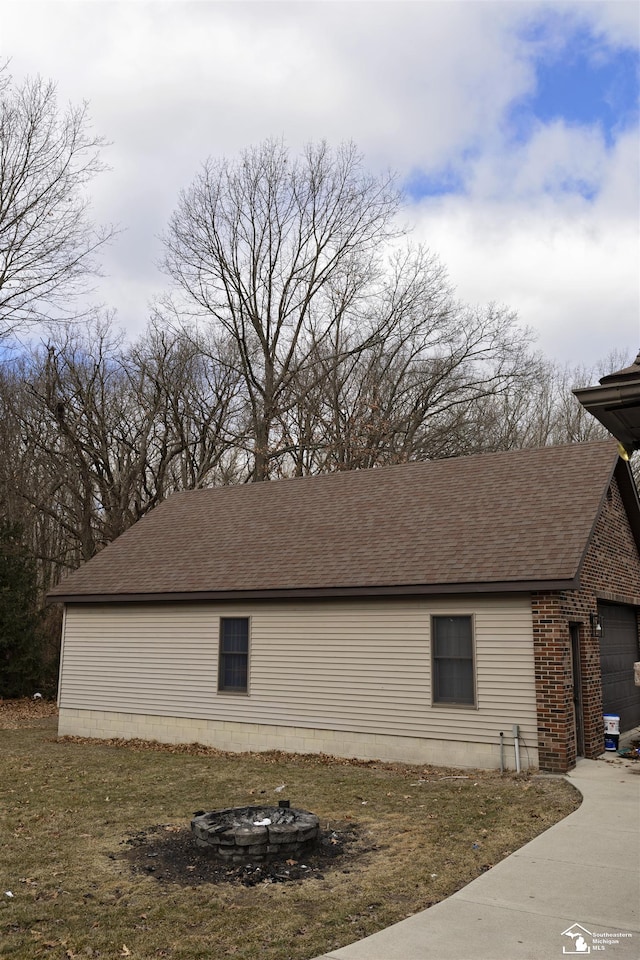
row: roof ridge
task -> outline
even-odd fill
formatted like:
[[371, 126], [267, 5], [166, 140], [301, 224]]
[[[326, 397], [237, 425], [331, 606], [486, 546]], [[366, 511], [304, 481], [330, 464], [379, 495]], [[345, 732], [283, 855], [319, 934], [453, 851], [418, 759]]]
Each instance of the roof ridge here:
[[552, 456], [551, 451], [573, 451], [586, 448], [606, 447], [611, 449], [612, 456], [616, 454], [617, 444], [613, 438], [595, 440], [493, 451], [487, 451], [459, 456], [446, 457], [429, 460], [410, 460], [397, 463], [378, 465], [372, 467], [343, 470], [333, 470], [301, 476], [278, 477], [257, 483], [224, 484], [177, 491], [169, 496], [167, 500], [179, 496], [183, 497], [195, 493], [203, 494], [208, 492], [222, 490], [264, 490], [275, 486], [295, 483], [334, 479], [340, 477], [350, 479], [346, 482], [356, 482], [356, 478], [371, 477], [381, 478], [381, 475], [391, 471], [412, 470], [420, 467], [439, 469], [451, 466], [461, 467], [493, 458], [513, 458], [543, 454]]

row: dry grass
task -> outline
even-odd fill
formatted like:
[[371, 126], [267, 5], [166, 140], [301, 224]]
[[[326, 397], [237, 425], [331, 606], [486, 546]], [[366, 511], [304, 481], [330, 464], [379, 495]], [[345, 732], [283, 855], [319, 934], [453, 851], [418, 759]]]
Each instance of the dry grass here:
[[[48, 708], [23, 702], [20, 706], [0, 703], [3, 787], [0, 803], [2, 850], [0, 881], [0, 957], [4, 960], [87, 957], [184, 960], [230, 958], [240, 960], [305, 960], [358, 939], [443, 899], [577, 807], [579, 797], [564, 780], [373, 763], [354, 763], [280, 754], [227, 754], [192, 747], [182, 751], [158, 747], [55, 739], [55, 719], [39, 715]], [[321, 816], [323, 825], [351, 823], [360, 835], [351, 857], [335, 861], [321, 879], [246, 887], [236, 883], [185, 886], [133, 872], [124, 855], [127, 837], [153, 826], [185, 827], [193, 811], [276, 801], [282, 797]], [[273, 792], [284, 781], [286, 791]]]

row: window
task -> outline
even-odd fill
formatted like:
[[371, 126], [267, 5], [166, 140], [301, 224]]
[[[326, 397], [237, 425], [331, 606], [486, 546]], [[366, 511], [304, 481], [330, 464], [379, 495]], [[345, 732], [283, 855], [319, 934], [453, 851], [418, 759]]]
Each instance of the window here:
[[248, 689], [249, 622], [249, 618], [221, 618], [220, 623], [219, 667], [218, 690], [226, 692], [246, 693]]
[[432, 624], [433, 703], [475, 705], [474, 662], [472, 616], [433, 616]]

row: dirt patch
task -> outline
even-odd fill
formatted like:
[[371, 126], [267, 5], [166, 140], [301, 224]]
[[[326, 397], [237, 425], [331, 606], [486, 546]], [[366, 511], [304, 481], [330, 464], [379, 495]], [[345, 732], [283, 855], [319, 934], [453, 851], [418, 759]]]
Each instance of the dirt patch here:
[[312, 879], [323, 880], [327, 872], [337, 870], [348, 874], [364, 855], [377, 849], [373, 837], [361, 826], [344, 822], [322, 832], [317, 848], [299, 860], [291, 858], [285, 860], [259, 864], [233, 865], [222, 863], [196, 847], [190, 827], [171, 825], [158, 825], [145, 828], [121, 842], [127, 849], [113, 859], [125, 859], [134, 873], [149, 875], [160, 883], [194, 887], [204, 884], [234, 883], [249, 887], [259, 884], [284, 883]]

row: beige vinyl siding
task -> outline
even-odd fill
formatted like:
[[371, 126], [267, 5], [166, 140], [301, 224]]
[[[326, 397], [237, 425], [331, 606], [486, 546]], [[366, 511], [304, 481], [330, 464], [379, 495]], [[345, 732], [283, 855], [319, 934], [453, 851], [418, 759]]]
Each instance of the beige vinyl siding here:
[[[285, 602], [68, 605], [65, 621], [60, 708], [263, 724], [281, 726], [496, 744], [501, 730], [510, 737], [512, 724], [519, 723], [525, 744], [533, 750], [537, 743], [531, 608], [528, 595], [408, 599]], [[475, 636], [477, 707], [431, 706], [430, 617], [434, 614], [471, 614], [474, 618]], [[218, 659], [218, 625], [220, 616], [250, 616], [249, 695], [217, 693]]]

